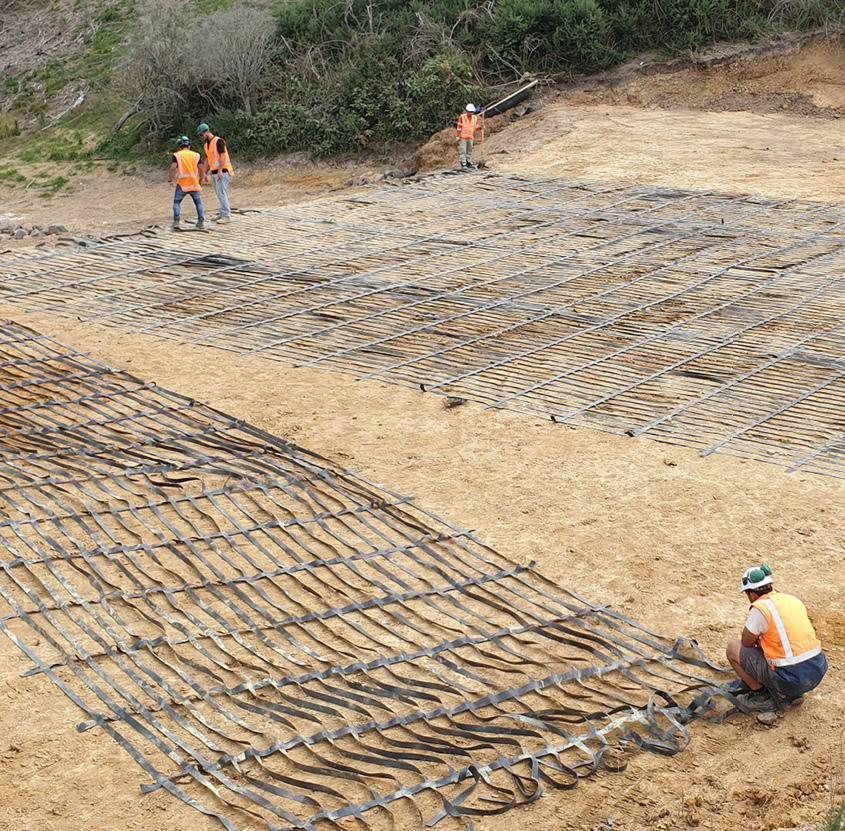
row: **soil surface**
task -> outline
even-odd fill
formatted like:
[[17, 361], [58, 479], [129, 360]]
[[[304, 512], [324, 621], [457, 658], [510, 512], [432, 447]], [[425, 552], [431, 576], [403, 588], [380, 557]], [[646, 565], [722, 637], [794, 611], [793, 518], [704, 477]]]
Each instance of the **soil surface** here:
[[[690, 749], [674, 759], [641, 755], [625, 773], [585, 782], [578, 793], [551, 794], [526, 809], [478, 824], [484, 829], [507, 829], [517, 819], [533, 829], [593, 829], [612, 819], [614, 829], [703, 827], [734, 830], [739, 815], [747, 829], [791, 828], [818, 818], [828, 807], [832, 792], [845, 785], [841, 743], [845, 730], [845, 617], [839, 579], [822, 577], [841, 572], [845, 542], [845, 483], [830, 478], [791, 476], [774, 467], [713, 456], [703, 459], [691, 451], [560, 426], [504, 411], [488, 411], [471, 403], [447, 410], [442, 398], [328, 372], [300, 369], [202, 347], [189, 347], [7, 307], [0, 312], [135, 374], [194, 397], [326, 455], [380, 483], [415, 496], [419, 503], [458, 525], [476, 530], [495, 547], [523, 563], [533, 559], [546, 575], [673, 635], [690, 634], [715, 656], [741, 627], [746, 609], [736, 581], [746, 566], [764, 560], [773, 564], [780, 585], [806, 599], [833, 665], [821, 689], [770, 729], [742, 716], [722, 725], [696, 724]], [[121, 827], [162, 831], [176, 827], [213, 828], [183, 805], [162, 795], [139, 796], [141, 772], [105, 734], [75, 732], [80, 716], [72, 704], [44, 678], [19, 678], [27, 663], [6, 640], [0, 642], [0, 693], [5, 703], [0, 720], [0, 780], [14, 785], [18, 798], [0, 806], [5, 828], [77, 830], [82, 810], [92, 831]]]
[[[21, 186], [0, 185], [0, 224], [19, 222], [28, 226], [50, 224], [60, 215], [70, 235], [98, 236], [115, 231], [134, 231], [149, 225], [165, 225], [171, 223], [173, 186], [167, 183], [167, 160], [159, 169], [130, 165], [119, 171], [110, 171], [103, 165], [96, 165], [92, 170], [74, 175], [66, 189], [50, 198]], [[393, 168], [360, 163], [318, 163], [295, 158], [286, 160], [249, 165], [238, 165], [230, 186], [230, 201], [234, 212], [253, 210], [272, 205], [288, 204], [379, 179]], [[218, 204], [211, 184], [203, 188], [204, 208], [210, 220], [217, 213]], [[194, 220], [194, 206], [189, 199], [183, 206], [182, 217]], [[32, 173], [27, 166], [18, 164], [16, 168], [24, 177]], [[27, 245], [32, 241], [14, 242], [4, 241], [4, 247]]]
[[[469, 403], [448, 410], [441, 398], [383, 384], [134, 335], [9, 307], [0, 312], [137, 375], [205, 402], [310, 448], [395, 490], [414, 495], [422, 506], [470, 529], [514, 560], [534, 560], [547, 575], [671, 635], [691, 634], [714, 656], [740, 631], [746, 609], [736, 581], [745, 567], [765, 559], [775, 568], [778, 586], [801, 596], [809, 606], [831, 662], [829, 677], [808, 700], [769, 728], [741, 716], [721, 725], [697, 723], [689, 750], [672, 759], [640, 754], [623, 774], [598, 776], [573, 792], [549, 793], [531, 807], [475, 823], [483, 831], [505, 831], [519, 823], [531, 831], [577, 831], [705, 828], [720, 831], [807, 828], [845, 797], [845, 606], [841, 597], [845, 542], [845, 482], [823, 477], [789, 475], [775, 467], [575, 429]], [[688, 78], [682, 109], [650, 109], [626, 100], [623, 107], [596, 100], [549, 100], [492, 137], [486, 152], [497, 169], [834, 200], [845, 199], [845, 142], [840, 121], [795, 113], [717, 112], [693, 109], [697, 75]], [[162, 791], [141, 797], [142, 771], [107, 736], [96, 730], [76, 733], [81, 714], [48, 680], [20, 677], [29, 664], [8, 640], [0, 641], [0, 779], [5, 797], [0, 806], [0, 827], [24, 831], [171, 831], [176, 827], [202, 831], [217, 827]], [[159, 180], [105, 173], [52, 203], [18, 193], [0, 192], [7, 208], [42, 220], [102, 229], [166, 221], [170, 191]], [[346, 168], [311, 167], [309, 176], [337, 170], [335, 179], [297, 183], [295, 169], [269, 182], [240, 177], [234, 202], [244, 207], [307, 197], [363, 175]], [[636, 80], [645, 85], [669, 83], [664, 75]], [[621, 94], [619, 85], [604, 92], [609, 99]]]

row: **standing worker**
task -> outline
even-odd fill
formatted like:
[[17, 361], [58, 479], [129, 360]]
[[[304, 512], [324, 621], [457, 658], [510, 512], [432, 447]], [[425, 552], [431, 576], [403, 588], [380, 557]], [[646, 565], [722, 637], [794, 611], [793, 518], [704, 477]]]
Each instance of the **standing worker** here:
[[200, 172], [200, 154], [192, 150], [190, 140], [187, 136], [183, 136], [178, 139], [179, 150], [173, 156], [173, 160], [170, 166], [167, 179], [168, 183], [176, 183], [173, 205], [173, 230], [181, 230], [180, 224], [181, 204], [185, 194], [190, 194], [197, 210], [197, 221], [196, 228], [201, 231], [204, 227], [204, 211], [201, 197]]
[[203, 139], [206, 156], [204, 182], [208, 182], [208, 176], [211, 175], [219, 205], [219, 213], [218, 222], [227, 223], [231, 221], [231, 213], [228, 196], [229, 179], [234, 174], [225, 139], [216, 136], [211, 132], [208, 124], [202, 122], [197, 129], [197, 135]]
[[727, 646], [726, 655], [739, 679], [729, 688], [749, 710], [760, 711], [759, 720], [769, 724], [775, 720], [775, 709], [784, 709], [818, 685], [827, 671], [828, 662], [803, 604], [797, 597], [774, 590], [772, 569], [764, 564], [747, 569], [741, 580], [741, 588], [750, 602], [750, 610], [740, 639], [733, 639]]
[[457, 123], [457, 139], [459, 150], [459, 162], [462, 170], [474, 169], [472, 162], [472, 151], [474, 138], [479, 125], [479, 117], [477, 107], [469, 102], [458, 118]]

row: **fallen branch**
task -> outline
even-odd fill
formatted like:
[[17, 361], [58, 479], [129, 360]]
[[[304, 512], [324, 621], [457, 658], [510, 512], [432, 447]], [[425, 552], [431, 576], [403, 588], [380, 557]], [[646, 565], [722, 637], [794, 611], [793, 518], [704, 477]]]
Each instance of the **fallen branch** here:
[[141, 112], [141, 101], [138, 100], [118, 121], [113, 129], [113, 134], [118, 133], [133, 116]]

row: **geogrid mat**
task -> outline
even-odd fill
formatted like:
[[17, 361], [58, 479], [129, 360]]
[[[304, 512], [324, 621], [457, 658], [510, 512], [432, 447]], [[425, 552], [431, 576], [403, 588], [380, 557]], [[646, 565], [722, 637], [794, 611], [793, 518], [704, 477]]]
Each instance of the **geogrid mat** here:
[[707, 709], [717, 674], [691, 642], [670, 640], [544, 579], [531, 565], [518, 565], [403, 498], [240, 421], [71, 351], [16, 324], [0, 325], [0, 488], [0, 629], [86, 714], [79, 730], [105, 729], [146, 771], [146, 791], [164, 788], [229, 829], [407, 828], [433, 824], [456, 825], [536, 799], [546, 787], [568, 789], [595, 770], [623, 768], [627, 753], [640, 747], [672, 755], [688, 741], [684, 723]]
[[845, 477], [845, 210], [843, 206], [622, 185], [465, 174], [432, 176], [409, 184], [290, 207], [246, 218], [208, 234], [170, 234], [113, 241], [89, 248], [0, 257], [0, 299], [139, 332], [389, 381], [614, 432], [779, 464], [789, 469]]

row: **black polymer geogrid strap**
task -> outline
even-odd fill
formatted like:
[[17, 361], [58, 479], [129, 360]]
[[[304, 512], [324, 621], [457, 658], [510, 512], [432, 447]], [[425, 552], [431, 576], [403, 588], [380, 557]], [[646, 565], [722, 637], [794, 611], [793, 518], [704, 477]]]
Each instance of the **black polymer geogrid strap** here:
[[671, 755], [688, 739], [685, 723], [698, 712], [719, 675], [691, 642], [670, 640], [546, 580], [531, 565], [516, 564], [400, 496], [335, 468], [320, 457], [195, 402], [93, 362], [9, 322], [0, 337], [0, 627], [86, 714], [80, 729], [104, 728], [150, 776], [146, 790], [162, 787], [228, 828], [337, 828], [353, 817], [365, 827], [410, 827], [498, 812], [537, 798], [545, 787], [568, 789], [594, 770], [621, 768], [626, 750], [644, 748]]

